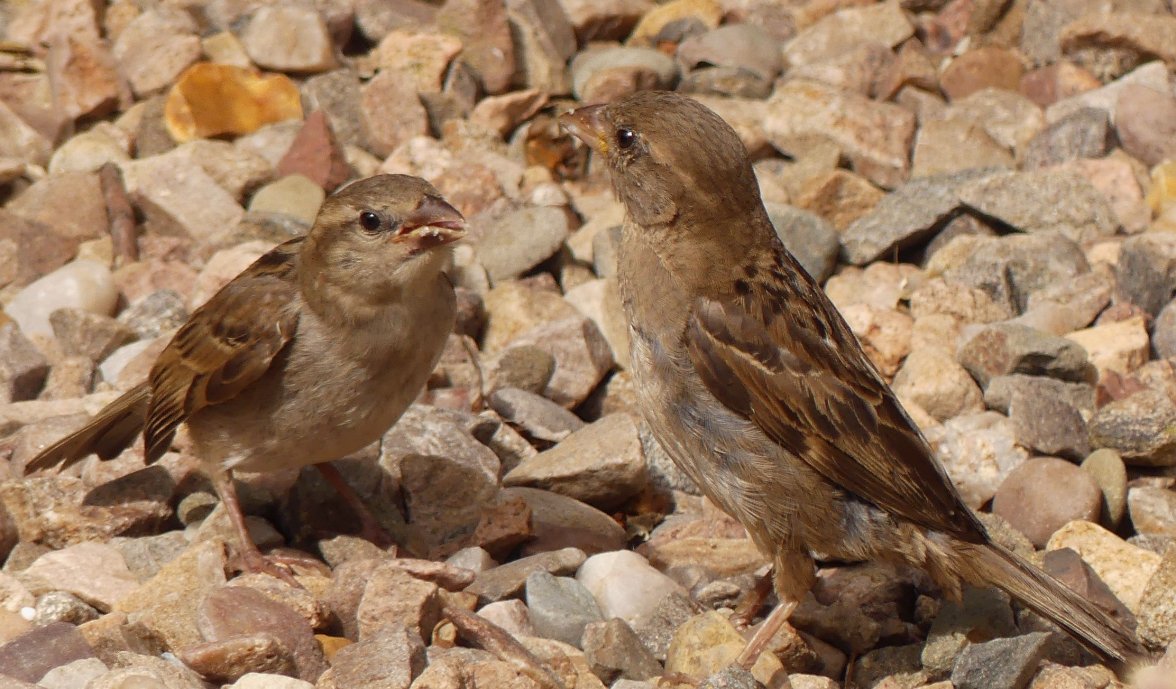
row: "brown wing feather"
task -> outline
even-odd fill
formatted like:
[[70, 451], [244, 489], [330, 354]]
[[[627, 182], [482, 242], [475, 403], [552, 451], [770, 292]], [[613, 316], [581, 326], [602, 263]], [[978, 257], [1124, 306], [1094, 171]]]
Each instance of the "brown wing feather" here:
[[[777, 273], [768, 285], [790, 284], [794, 293], [752, 287], [745, 296], [718, 300], [704, 298], [697, 300], [687, 331], [688, 350], [695, 367], [710, 392], [726, 406], [754, 422], [766, 434], [834, 484], [896, 516], [967, 541], [982, 542], [984, 529], [964, 504], [927, 443], [873, 367], [846, 323], [806, 274], [793, 280]], [[819, 307], [814, 311], [785, 308], [799, 298]]]
[[297, 254], [302, 240], [296, 239], [282, 244], [263, 256], [216, 294], [189, 319], [159, 356], [150, 374], [151, 395], [144, 432], [147, 461], [154, 461], [168, 449], [178, 425], [196, 411], [231, 399], [266, 372], [275, 356], [287, 345], [296, 330], [298, 319], [296, 269]]

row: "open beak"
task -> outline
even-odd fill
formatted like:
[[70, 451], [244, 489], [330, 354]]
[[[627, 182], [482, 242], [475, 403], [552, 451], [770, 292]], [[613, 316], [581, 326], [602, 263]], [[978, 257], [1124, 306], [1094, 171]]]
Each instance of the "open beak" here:
[[405, 218], [396, 234], [397, 239], [408, 239], [414, 242], [420, 250], [455, 242], [466, 235], [466, 222], [461, 213], [441, 198], [434, 196], [425, 196], [416, 209]]
[[604, 116], [604, 105], [589, 105], [561, 115], [558, 119], [560, 126], [601, 155], [607, 154], [609, 149], [609, 132]]

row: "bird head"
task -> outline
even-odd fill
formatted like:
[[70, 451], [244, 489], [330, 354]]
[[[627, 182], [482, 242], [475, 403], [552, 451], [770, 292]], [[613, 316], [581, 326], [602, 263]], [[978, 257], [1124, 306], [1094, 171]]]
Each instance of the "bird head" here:
[[452, 243], [465, 236], [465, 219], [431, 184], [419, 178], [406, 175], [379, 175], [352, 183], [326, 199], [302, 249], [303, 274], [318, 288], [329, 286], [335, 289], [363, 294], [372, 302], [391, 298], [420, 279], [434, 279], [451, 258]]

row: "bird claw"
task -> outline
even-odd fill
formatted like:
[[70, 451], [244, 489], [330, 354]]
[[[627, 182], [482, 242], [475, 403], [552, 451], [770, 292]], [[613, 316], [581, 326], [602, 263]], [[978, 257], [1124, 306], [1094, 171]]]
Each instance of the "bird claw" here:
[[242, 573], [258, 573], [270, 575], [296, 588], [305, 588], [294, 576], [294, 565], [307, 565], [306, 559], [292, 556], [274, 554], [267, 556], [255, 549], [247, 549], [236, 554], [230, 561], [231, 568]]

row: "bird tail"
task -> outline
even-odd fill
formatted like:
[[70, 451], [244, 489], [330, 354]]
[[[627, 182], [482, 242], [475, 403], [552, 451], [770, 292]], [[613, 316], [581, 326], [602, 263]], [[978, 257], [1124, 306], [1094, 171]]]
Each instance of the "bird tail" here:
[[1003, 589], [1034, 611], [1050, 620], [1107, 657], [1129, 666], [1135, 666], [1152, 660], [1133, 633], [1101, 609], [1011, 551], [996, 543], [981, 544], [958, 543], [956, 547], [962, 551], [969, 551], [968, 563], [978, 583], [983, 583]]
[[115, 457], [128, 447], [143, 428], [149, 401], [147, 384], [143, 383], [134, 387], [106, 406], [83, 427], [48, 447], [26, 464], [25, 473], [56, 467], [65, 468], [96, 452], [103, 461]]

